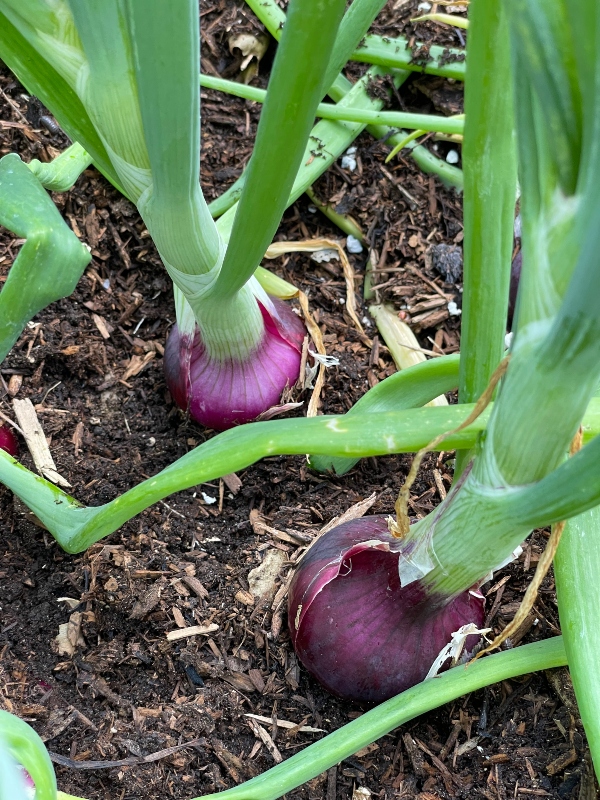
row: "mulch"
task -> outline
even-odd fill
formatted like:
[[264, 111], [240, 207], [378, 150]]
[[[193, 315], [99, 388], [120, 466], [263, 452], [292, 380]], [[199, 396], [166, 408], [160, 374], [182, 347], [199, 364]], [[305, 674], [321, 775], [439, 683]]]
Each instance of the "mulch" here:
[[[86, 798], [135, 800], [152, 796], [187, 798], [225, 789], [258, 774], [360, 715], [364, 709], [326, 694], [299, 664], [290, 645], [281, 586], [304, 546], [331, 518], [375, 493], [371, 513], [390, 513], [411, 459], [404, 455], [363, 460], [345, 477], [314, 474], [301, 457], [270, 457], [236, 475], [182, 492], [150, 508], [80, 556], [65, 555], [20, 502], [0, 486], [0, 706], [25, 718], [41, 735], [54, 757], [60, 789]], [[0, 411], [12, 415], [11, 397], [32, 399], [60, 473], [72, 484], [71, 494], [90, 506], [107, 502], [215, 434], [198, 427], [172, 403], [162, 372], [163, 343], [175, 318], [170, 283], [136, 209], [91, 168], [70, 192], [52, 196], [70, 226], [92, 248], [92, 260], [73, 295], [50, 306], [30, 324], [0, 369]], [[389, 148], [364, 133], [357, 140], [357, 169], [352, 173], [337, 163], [315, 185], [316, 194], [356, 220], [367, 234], [369, 248], [351, 258], [357, 277], [357, 301], [367, 336], [359, 335], [345, 309], [345, 283], [339, 262], [312, 263], [306, 254], [288, 254], [268, 265], [307, 294], [328, 352], [340, 361], [327, 371], [320, 413], [343, 413], [395, 367], [360, 298], [367, 254], [376, 265], [377, 298], [390, 304], [414, 327], [423, 348], [446, 354], [458, 351], [460, 318], [449, 314], [446, 294], [460, 307], [461, 198], [418, 170], [408, 156], [384, 166]], [[289, 795], [312, 800], [350, 798], [359, 786], [382, 798], [594, 798], [587, 747], [566, 669], [510, 680], [460, 699], [399, 728]], [[249, 158], [259, 113], [258, 105], [203, 89], [202, 180], [207, 199], [215, 198], [240, 175]], [[68, 144], [66, 137], [44, 122], [45, 111], [4, 69], [0, 76], [0, 152], [48, 161]], [[204, 71], [232, 77], [239, 71], [239, 57], [228, 48], [230, 32], [263, 30], [247, 7], [228, 0], [201, 3]], [[536, 531], [518, 560], [486, 585], [488, 625], [498, 632], [512, 618], [545, 544], [547, 534]], [[415, 74], [390, 101], [393, 108], [455, 114], [462, 87]], [[384, 35], [406, 35], [458, 47], [455, 31], [410, 22], [418, 2], [387, 4], [373, 30]], [[417, 515], [431, 511], [450, 482], [453, 453], [429, 454], [413, 488], [412, 507]], [[285, 240], [341, 236], [304, 196], [287, 211], [276, 238]], [[546, 578], [534, 610], [511, 644], [536, 640], [560, 632], [552, 574]], [[249, 571], [277, 558], [282, 566], [271, 596], [258, 599], [250, 592]], [[4, 229], [0, 233], [0, 286], [22, 243]], [[268, 52], [253, 83], [265, 86], [272, 52]], [[443, 158], [451, 144], [429, 141]], [[296, 392], [292, 399], [308, 403], [309, 390]]]

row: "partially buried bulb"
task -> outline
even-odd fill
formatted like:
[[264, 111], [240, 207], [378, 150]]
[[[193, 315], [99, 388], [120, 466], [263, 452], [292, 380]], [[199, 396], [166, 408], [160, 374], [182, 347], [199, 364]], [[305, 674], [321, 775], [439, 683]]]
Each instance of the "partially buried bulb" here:
[[[325, 533], [307, 552], [296, 571], [288, 595], [289, 626], [294, 649], [307, 670], [330, 692], [347, 699], [370, 703], [379, 703], [422, 681], [443, 649], [463, 626], [472, 624], [479, 630], [484, 622], [484, 598], [475, 588], [447, 598], [431, 591], [421, 579], [401, 587], [399, 573], [403, 542], [391, 536], [385, 516], [370, 516], [345, 523]], [[468, 636], [465, 645], [467, 651], [472, 650], [480, 636]]]

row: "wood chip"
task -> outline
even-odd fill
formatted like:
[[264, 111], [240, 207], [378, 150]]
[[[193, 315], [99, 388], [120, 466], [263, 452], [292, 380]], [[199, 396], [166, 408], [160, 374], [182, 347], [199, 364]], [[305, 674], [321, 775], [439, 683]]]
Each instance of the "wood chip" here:
[[[246, 717], [268, 725], [274, 724], [272, 718], [253, 714], [245, 714]], [[277, 726], [288, 730], [293, 729], [297, 727], [297, 723], [284, 720], [277, 718], [276, 723]], [[299, 732], [310, 733], [325, 733], [325, 730], [304, 725], [301, 725], [298, 729]], [[377, 745], [376, 747], [373, 749], [377, 749]]]
[[77, 423], [72, 439], [72, 443], [74, 444], [75, 452], [75, 456], [79, 455], [83, 441], [84, 425], [81, 421]]
[[154, 359], [155, 355], [155, 351], [150, 351], [143, 356], [143, 357], [135, 355], [132, 356], [123, 376], [121, 380], [126, 381], [130, 378], [138, 375], [148, 364], [148, 363]]
[[114, 329], [104, 318], [93, 312], [92, 318], [103, 339], [108, 340], [111, 334]]
[[235, 599], [239, 602], [250, 607], [254, 606], [255, 602], [255, 597], [250, 592], [243, 590], [239, 590], [235, 595]]
[[72, 485], [58, 473], [54, 462], [44, 433], [31, 400], [27, 399], [20, 400], [15, 398], [13, 402], [14, 412], [36, 467], [45, 478], [58, 485], [69, 489]]
[[184, 629], [187, 624], [180, 609], [176, 606], [172, 606], [172, 611], [173, 617], [175, 622], [179, 628]]
[[575, 749], [571, 747], [571, 749], [554, 760], [547, 766], [546, 770], [549, 775], [554, 775], [563, 771], [568, 766], [574, 763], [579, 759]]
[[340, 515], [334, 518], [319, 531], [319, 537], [333, 528], [355, 519], [363, 517], [366, 513], [374, 504], [378, 495], [374, 492], [367, 498], [353, 505]]
[[135, 603], [129, 617], [131, 619], [141, 619], [153, 610], [159, 602], [161, 594], [167, 583], [166, 578], [159, 578]]
[[23, 380], [23, 376], [19, 374], [12, 374], [8, 382], [7, 390], [10, 397], [13, 398], [17, 395], [21, 387]]
[[338, 767], [334, 766], [327, 771], [327, 787], [326, 800], [336, 800], [337, 796], [337, 768]]
[[216, 756], [226, 770], [236, 783], [241, 783], [244, 779], [246, 773], [241, 759], [226, 748], [223, 743], [216, 739], [212, 739], [211, 744]]
[[223, 680], [239, 691], [242, 692], [248, 693], [256, 691], [254, 684], [248, 676], [239, 672], [232, 672], [229, 674], [223, 676]]
[[414, 772], [417, 777], [422, 778], [426, 777], [425, 760], [421, 751], [417, 746], [412, 738], [409, 734], [403, 734], [402, 739], [404, 744]]
[[[263, 693], [265, 686], [265, 682], [259, 670], [255, 669], [249, 669], [248, 675], [253, 684], [257, 692]], [[268, 722], [268, 718], [264, 718], [264, 721]], [[263, 721], [263, 718], [260, 718], [259, 721]]]
[[229, 473], [231, 474], [224, 475], [222, 479], [229, 490], [229, 491], [235, 495], [239, 491], [242, 486], [242, 482], [238, 476], [234, 473]]
[[200, 580], [193, 576], [186, 575], [181, 578], [182, 582], [186, 584], [199, 598], [204, 599], [208, 597], [209, 593], [203, 585]]
[[219, 625], [213, 623], [203, 626], [202, 625], [192, 626], [183, 629], [171, 631], [166, 633], [166, 638], [170, 641], [175, 641], [184, 638], [200, 635], [207, 635], [219, 629]]
[[[248, 722], [256, 737], [260, 739], [265, 745], [271, 754], [276, 763], [280, 763], [284, 760], [271, 737], [263, 727], [253, 718], [249, 718]], [[271, 719], [267, 721], [271, 724]]]
[[53, 762], [65, 767], [78, 770], [103, 769], [112, 769], [118, 767], [149, 763], [165, 758], [183, 749], [199, 746], [205, 744], [205, 739], [196, 739], [180, 745], [174, 746], [143, 757], [132, 757], [116, 761], [78, 761], [49, 751], [50, 758]]

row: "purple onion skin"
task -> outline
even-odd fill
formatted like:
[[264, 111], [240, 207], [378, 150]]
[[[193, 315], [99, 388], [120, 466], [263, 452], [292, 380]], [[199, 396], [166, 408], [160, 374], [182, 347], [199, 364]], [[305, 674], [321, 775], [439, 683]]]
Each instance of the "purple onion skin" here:
[[522, 265], [522, 252], [520, 249], [519, 251], [512, 261], [511, 268], [508, 314], [508, 321], [509, 327], [512, 327], [513, 318], [516, 307], [517, 297], [520, 281]]
[[164, 366], [167, 385], [177, 405], [187, 411], [196, 422], [213, 429], [222, 430], [251, 421], [279, 402], [286, 385], [294, 385], [299, 375], [303, 339], [306, 332], [304, 325], [288, 305], [275, 298], [270, 298], [274, 307], [272, 314], [259, 302], [264, 324], [263, 340], [255, 352], [243, 361], [231, 360], [221, 361], [211, 358], [203, 344], [197, 327], [191, 350], [189, 365], [189, 380], [186, 380], [185, 353], [189, 346], [180, 335], [177, 326], [173, 327], [165, 347]]
[[[442, 649], [461, 626], [471, 623], [481, 627], [484, 621], [484, 599], [478, 592], [467, 591], [454, 598], [430, 595], [419, 580], [401, 588], [398, 571], [400, 541], [389, 534], [385, 516], [370, 516], [345, 523], [324, 534], [308, 552], [298, 568], [290, 586], [288, 603], [289, 625], [295, 651], [307, 670], [330, 692], [343, 698], [365, 703], [380, 703], [422, 681]], [[471, 650], [479, 640], [476, 635], [467, 638], [467, 650]]]
[[5, 451], [14, 458], [17, 458], [19, 453], [19, 446], [17, 438], [11, 429], [8, 425], [0, 425], [0, 449]]

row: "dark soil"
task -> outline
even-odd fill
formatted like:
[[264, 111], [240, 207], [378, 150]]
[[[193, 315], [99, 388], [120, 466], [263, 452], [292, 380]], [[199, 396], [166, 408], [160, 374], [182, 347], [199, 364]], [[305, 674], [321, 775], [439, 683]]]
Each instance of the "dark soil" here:
[[[273, 549], [286, 556], [279, 583], [284, 581], [306, 535], [314, 535], [330, 519], [375, 492], [374, 513], [389, 513], [410, 460], [402, 456], [365, 460], [343, 478], [312, 474], [302, 457], [268, 458], [240, 474], [241, 488], [220, 481], [180, 493], [151, 508], [81, 556], [66, 555], [7, 490], [0, 488], [0, 706], [23, 717], [39, 731], [55, 758], [60, 788], [75, 795], [126, 800], [156, 797], [188, 798], [227, 788], [260, 773], [322, 736], [280, 726], [281, 720], [333, 732], [362, 711], [325, 693], [296, 661], [286, 629], [285, 604], [255, 602], [248, 592], [248, 573]], [[100, 505], [165, 467], [210, 436], [175, 407], [165, 386], [161, 363], [165, 337], [175, 318], [170, 284], [136, 210], [91, 168], [70, 192], [53, 198], [77, 235], [92, 247], [93, 260], [72, 296], [49, 307], [30, 325], [0, 369], [0, 411], [12, 416], [11, 396], [29, 397], [35, 405], [59, 471], [72, 485], [71, 493], [85, 504]], [[289, 795], [300, 798], [350, 798], [359, 786], [382, 798], [515, 797], [593, 797], [585, 763], [586, 746], [566, 669], [505, 682], [461, 699], [409, 723]], [[317, 194], [357, 220], [368, 234], [381, 298], [391, 302], [416, 329], [424, 348], [453, 353], [459, 346], [459, 317], [450, 315], [436, 287], [460, 301], [461, 199], [403, 157], [381, 170], [389, 148], [364, 134], [357, 140], [358, 168], [352, 173], [336, 164], [316, 185]], [[395, 371], [388, 352], [365, 321], [372, 347], [358, 334], [344, 309], [345, 287], [338, 261], [318, 266], [304, 255], [289, 255], [270, 265], [307, 293], [329, 353], [339, 357], [339, 367], [327, 370], [321, 413], [344, 413], [369, 387]], [[203, 90], [203, 186], [209, 200], [221, 193], [238, 176], [249, 157], [259, 112], [257, 105]], [[1, 151], [48, 160], [68, 143], [41, 124], [39, 107], [5, 70], [1, 79]], [[248, 8], [220, 0], [203, 3], [203, 69], [208, 72], [234, 76], [238, 67], [226, 44], [230, 30], [261, 30]], [[487, 584], [489, 623], [497, 632], [512, 618], [546, 540], [538, 532], [517, 563]], [[424, 515], [440, 500], [440, 486], [449, 486], [452, 453], [429, 456], [413, 489], [413, 512]], [[286, 213], [277, 238], [292, 240], [340, 234], [304, 197]], [[417, 75], [404, 85], [391, 105], [430, 111], [461, 88]], [[553, 580], [548, 577], [533, 614], [512, 644], [557, 634], [558, 623]], [[388, 4], [375, 29], [386, 35], [415, 34], [416, 2]], [[0, 283], [19, 250], [20, 241], [3, 229], [0, 240]], [[418, 24], [416, 37], [458, 46], [453, 30]], [[216, 625], [213, 633], [168, 642], [165, 634], [188, 625]], [[57, 652], [58, 627], [69, 623], [76, 643], [73, 655]], [[277, 749], [273, 754], [259, 739], [246, 714], [259, 714]], [[452, 273], [433, 267], [448, 253], [439, 244], [453, 248]], [[352, 258], [361, 294], [366, 252]], [[265, 85], [269, 54], [255, 83]], [[158, 759], [139, 765], [140, 757], [156, 753]], [[272, 530], [255, 524], [259, 512]], [[294, 396], [307, 403], [308, 391]]]

